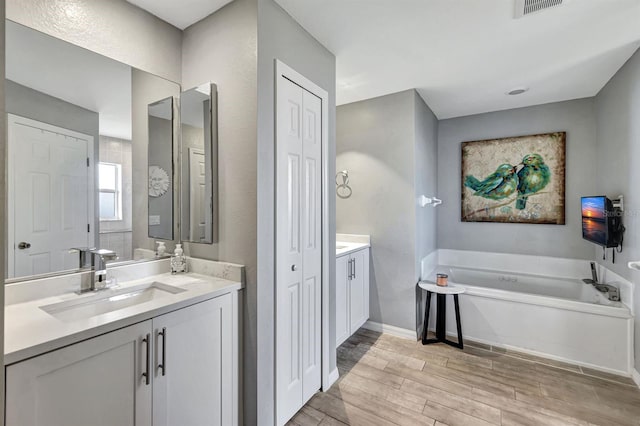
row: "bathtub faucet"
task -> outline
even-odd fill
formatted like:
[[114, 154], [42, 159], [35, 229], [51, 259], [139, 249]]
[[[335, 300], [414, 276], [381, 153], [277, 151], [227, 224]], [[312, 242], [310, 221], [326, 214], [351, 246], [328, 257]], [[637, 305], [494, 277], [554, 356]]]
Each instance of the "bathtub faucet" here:
[[608, 299], [612, 301], [620, 301], [619, 290], [617, 287], [607, 284], [595, 284], [595, 288], [599, 291], [604, 293], [605, 292], [609, 293], [608, 294]]

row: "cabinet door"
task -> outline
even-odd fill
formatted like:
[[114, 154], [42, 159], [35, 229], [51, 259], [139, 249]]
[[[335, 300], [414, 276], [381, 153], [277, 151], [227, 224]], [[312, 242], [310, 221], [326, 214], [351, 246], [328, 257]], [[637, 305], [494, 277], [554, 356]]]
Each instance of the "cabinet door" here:
[[349, 301], [350, 311], [350, 333], [352, 334], [365, 323], [369, 315], [369, 291], [368, 268], [369, 260], [368, 256], [369, 250], [361, 250], [351, 255], [353, 263], [353, 271], [352, 278], [350, 282], [350, 297]]
[[6, 367], [6, 426], [110, 426], [117, 425], [148, 426], [152, 424], [151, 413], [152, 391], [141, 374], [146, 370], [146, 352], [152, 349], [143, 340], [151, 330], [151, 321], [146, 321]]
[[350, 335], [349, 302], [349, 282], [348, 277], [350, 256], [343, 256], [336, 259], [336, 346], [340, 346]]
[[227, 294], [153, 319], [155, 349], [153, 407], [153, 426], [174, 426], [231, 425], [238, 419], [233, 414], [233, 350], [232, 331], [233, 327], [232, 294]]

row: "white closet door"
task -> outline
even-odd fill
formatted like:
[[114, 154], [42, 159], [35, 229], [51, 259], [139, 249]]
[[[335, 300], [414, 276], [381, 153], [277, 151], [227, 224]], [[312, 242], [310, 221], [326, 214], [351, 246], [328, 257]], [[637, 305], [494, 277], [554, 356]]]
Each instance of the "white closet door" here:
[[285, 424], [321, 386], [321, 197], [321, 103], [320, 99], [279, 75], [277, 99], [276, 186], [276, 255], [277, 259], [276, 278], [276, 360], [277, 424]]

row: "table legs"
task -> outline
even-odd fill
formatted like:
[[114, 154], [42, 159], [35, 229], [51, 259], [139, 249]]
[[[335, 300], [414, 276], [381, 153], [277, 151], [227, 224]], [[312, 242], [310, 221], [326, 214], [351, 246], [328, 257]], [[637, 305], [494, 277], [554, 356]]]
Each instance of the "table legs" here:
[[422, 343], [424, 345], [434, 343], [444, 343], [457, 348], [463, 349], [463, 344], [458, 296], [457, 294], [453, 295], [455, 308], [456, 322], [458, 338], [458, 342], [449, 341], [446, 337], [446, 294], [437, 294], [436, 336], [436, 339], [428, 339], [428, 321], [430, 312], [431, 296], [431, 292], [427, 290], [427, 297], [425, 309], [425, 314], [423, 326]]

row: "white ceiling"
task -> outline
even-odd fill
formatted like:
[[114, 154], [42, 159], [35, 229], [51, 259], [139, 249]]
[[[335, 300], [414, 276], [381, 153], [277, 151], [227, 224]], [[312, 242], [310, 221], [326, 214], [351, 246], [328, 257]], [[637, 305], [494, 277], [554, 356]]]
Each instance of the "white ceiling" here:
[[99, 113], [99, 135], [108, 136], [130, 140], [132, 131], [131, 124], [131, 68], [121, 63], [7, 20], [6, 25], [6, 77], [10, 80], [38, 91], [95, 112]]
[[199, 21], [221, 8], [234, 0], [135, 0], [125, 0], [145, 10], [176, 27], [182, 30]]
[[[564, 100], [594, 96], [640, 45], [640, 0], [565, 0], [563, 5], [514, 20], [514, 0], [275, 0], [308, 31], [337, 56], [337, 103], [343, 104], [415, 88], [440, 119]], [[506, 92], [520, 86], [530, 87], [530, 91], [518, 96], [506, 96]]]

